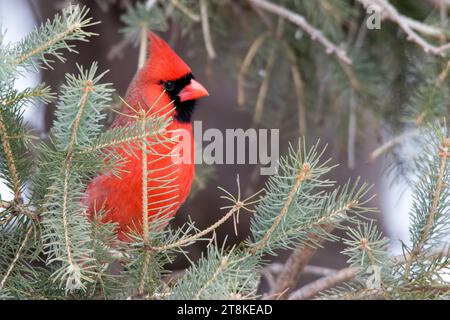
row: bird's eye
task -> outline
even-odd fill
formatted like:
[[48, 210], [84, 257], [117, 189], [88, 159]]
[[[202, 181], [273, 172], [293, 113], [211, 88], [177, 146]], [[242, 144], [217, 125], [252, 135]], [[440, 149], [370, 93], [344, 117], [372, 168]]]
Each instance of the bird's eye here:
[[169, 82], [165, 82], [164, 85], [165, 90], [167, 91], [171, 91], [173, 90], [175, 86], [174, 82], [170, 81]]

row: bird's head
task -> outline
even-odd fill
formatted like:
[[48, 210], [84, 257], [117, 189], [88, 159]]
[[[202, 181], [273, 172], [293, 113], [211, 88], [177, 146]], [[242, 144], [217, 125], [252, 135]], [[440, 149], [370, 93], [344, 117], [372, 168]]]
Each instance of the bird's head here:
[[195, 80], [190, 68], [173, 50], [167, 43], [154, 33], [150, 32], [148, 36], [149, 40], [148, 59], [145, 65], [137, 74], [138, 87], [143, 91], [144, 98], [147, 105], [152, 105], [158, 97], [159, 99], [155, 107], [156, 109], [166, 107], [172, 100], [174, 109], [173, 118], [177, 121], [186, 123], [191, 121], [191, 116], [194, 110], [196, 100], [209, 95], [207, 90], [197, 81]]

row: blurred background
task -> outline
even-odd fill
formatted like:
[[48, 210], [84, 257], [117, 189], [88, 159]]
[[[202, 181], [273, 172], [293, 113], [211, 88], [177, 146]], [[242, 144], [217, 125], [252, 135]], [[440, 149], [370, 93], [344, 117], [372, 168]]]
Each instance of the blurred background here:
[[[368, 55], [356, 55], [354, 64], [362, 83], [377, 90], [351, 104], [354, 100], [348, 97], [349, 82], [339, 80], [343, 73], [337, 66], [336, 58], [324, 53], [324, 49], [314, 43], [295, 26], [285, 23], [283, 34], [291, 44], [303, 82], [304, 128], [298, 128], [297, 97], [292, 82], [288, 59], [277, 53], [274, 59], [275, 66], [271, 74], [267, 74], [267, 59], [277, 41], [269, 41], [255, 58], [244, 88], [247, 99], [242, 105], [238, 104], [238, 83], [243, 61], [255, 39], [277, 22], [276, 17], [256, 13], [245, 1], [212, 1], [210, 19], [215, 55], [213, 60], [205, 47], [201, 23], [184, 18], [166, 19], [164, 30], [158, 32], [191, 67], [195, 76], [210, 91], [210, 97], [201, 101], [193, 118], [203, 122], [203, 130], [210, 128], [226, 129], [259, 127], [280, 129], [281, 142], [280, 153], [284, 153], [290, 140], [295, 143], [301, 133], [306, 135], [307, 144], [312, 145], [320, 138], [322, 145], [329, 144], [325, 156], [340, 166], [331, 173], [330, 178], [341, 184], [352, 178], [360, 177], [374, 186], [373, 191], [377, 195], [372, 204], [379, 208], [381, 214], [375, 217], [387, 236], [392, 239], [391, 250], [400, 254], [400, 240], [408, 242], [409, 211], [411, 206], [411, 182], [390, 169], [393, 159], [383, 156], [368, 162], [371, 153], [394, 131], [399, 130], [399, 116], [409, 90], [403, 85], [411, 80], [407, 77], [408, 53], [418, 50], [405, 42], [394, 26], [386, 25], [382, 31], [373, 31], [365, 40], [371, 44], [362, 46]], [[66, 63], [55, 62], [53, 70], [45, 70], [37, 76], [25, 74], [17, 84], [20, 88], [31, 87], [42, 81], [50, 85], [56, 92], [64, 80], [65, 73], [76, 72], [76, 63], [86, 66], [98, 60], [100, 70], [110, 70], [105, 80], [113, 83], [119, 96], [123, 96], [137, 68], [138, 54], [137, 43], [121, 31], [126, 25], [126, 17], [133, 16], [132, 8], [136, 6], [136, 1], [74, 1], [70, 3], [83, 3], [91, 9], [90, 15], [102, 23], [89, 28], [101, 36], [93, 37], [89, 43], [77, 44], [78, 54], [68, 54]], [[264, 187], [267, 177], [259, 175], [259, 167], [248, 165], [219, 165], [198, 170], [200, 182], [173, 222], [177, 226], [181, 226], [190, 216], [199, 228], [207, 227], [222, 216], [221, 206], [227, 204], [221, 198], [217, 185], [236, 193], [236, 176], [239, 175], [244, 194], [251, 194]], [[7, 30], [6, 42], [16, 43], [35, 27], [67, 5], [69, 1], [39, 0], [0, 0], [0, 24]], [[362, 7], [351, 1], [334, 1], [347, 5], [339, 12], [328, 12], [316, 3], [325, 1], [298, 1], [298, 10], [320, 26], [326, 35], [339, 40], [350, 35], [353, 22], [363, 22], [365, 13]], [[29, 106], [25, 109], [27, 122], [36, 132], [45, 135], [53, 123], [54, 104]], [[346, 267], [345, 257], [340, 254], [339, 244], [325, 244], [324, 249], [318, 250], [311, 264], [336, 268]], [[244, 240], [248, 235], [250, 215], [242, 215], [236, 237], [231, 220], [216, 231], [220, 242], [226, 239], [230, 243]], [[255, 107], [261, 82], [271, 76], [262, 118], [257, 124], [254, 120]], [[419, 17], [430, 14], [436, 8], [431, 4], [407, 9]], [[191, 259], [197, 259], [205, 248], [200, 244], [189, 249]], [[181, 256], [171, 267], [175, 270], [185, 268], [189, 262]], [[197, 1], [192, 1], [191, 12], [200, 12]], [[275, 260], [284, 260], [289, 252], [280, 252]], [[8, 199], [6, 188], [1, 188], [2, 199]], [[338, 23], [344, 35], [339, 34], [332, 23]], [[417, 152], [413, 144], [407, 151], [413, 154]], [[328, 20], [322, 18], [320, 14], [332, 15]], [[386, 86], [397, 85], [386, 93]], [[349, 144], [349, 135], [353, 135], [354, 141]], [[386, 45], [379, 45], [384, 36]], [[397, 41], [395, 48], [388, 45]], [[356, 115], [350, 115], [357, 106]], [[404, 65], [395, 64], [403, 59]], [[372, 66], [377, 74], [370, 73]]]

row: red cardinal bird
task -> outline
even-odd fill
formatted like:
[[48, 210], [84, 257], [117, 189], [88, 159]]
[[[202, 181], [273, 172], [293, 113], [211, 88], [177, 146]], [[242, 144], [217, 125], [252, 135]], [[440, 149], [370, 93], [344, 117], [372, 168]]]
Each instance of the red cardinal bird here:
[[[166, 107], [173, 101], [172, 110], [169, 115], [174, 118], [166, 130], [184, 129], [190, 134], [191, 142], [191, 163], [174, 163], [169, 154], [174, 151], [172, 147], [157, 144], [152, 146], [152, 152], [147, 155], [148, 181], [148, 213], [149, 221], [157, 215], [173, 216], [188, 196], [194, 176], [194, 163], [193, 159], [194, 147], [191, 117], [197, 99], [208, 95], [207, 90], [198, 82], [194, 78], [189, 67], [169, 46], [166, 42], [153, 33], [149, 33], [149, 57], [144, 67], [137, 72], [127, 91], [125, 99], [127, 103], [123, 105], [120, 111], [121, 115], [114, 120], [111, 127], [123, 127], [131, 124], [138, 110], [143, 107], [146, 112], [150, 107], [152, 116], [166, 114], [171, 108]], [[121, 155], [127, 162], [121, 167], [123, 171], [118, 178], [110, 173], [101, 175], [95, 178], [87, 188], [83, 202], [88, 208], [88, 212], [90, 219], [101, 207], [105, 213], [105, 220], [118, 223], [117, 237], [123, 241], [131, 241], [126, 234], [135, 231], [141, 234], [142, 230], [142, 150], [136, 149], [134, 154], [126, 153], [121, 147], [111, 151]]]

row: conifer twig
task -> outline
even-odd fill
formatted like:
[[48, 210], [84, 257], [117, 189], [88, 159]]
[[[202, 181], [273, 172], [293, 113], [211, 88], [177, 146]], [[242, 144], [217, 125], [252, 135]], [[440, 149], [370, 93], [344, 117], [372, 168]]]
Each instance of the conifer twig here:
[[304, 181], [308, 178], [311, 168], [308, 163], [304, 163], [302, 167], [299, 171], [296, 177], [296, 180], [288, 195], [284, 205], [281, 210], [276, 217], [272, 225], [263, 238], [254, 246], [250, 250], [251, 254], [255, 254], [264, 247], [269, 240], [275, 230], [282, 221], [284, 217], [287, 213], [292, 202], [293, 201], [298, 190]]
[[195, 235], [180, 239], [180, 240], [174, 243], [169, 244], [157, 247], [150, 247], [151, 251], [159, 252], [177, 248], [188, 244], [202, 237], [215, 230], [235, 214], [244, 206], [244, 203], [238, 202], [220, 219], [215, 223], [209, 227], [196, 234]]
[[73, 267], [77, 266], [77, 263], [73, 260], [71, 244], [69, 232], [68, 212], [69, 184], [69, 180], [72, 160], [73, 152], [77, 138], [77, 135], [83, 114], [87, 105], [89, 95], [93, 90], [93, 84], [92, 80], [87, 80], [83, 89], [83, 94], [80, 101], [80, 106], [77, 114], [71, 129], [71, 133], [69, 142], [67, 146], [66, 156], [65, 160], [63, 178], [63, 190], [62, 213], [62, 217], [64, 233], [64, 239], [67, 255], [68, 263]]
[[[150, 247], [149, 250], [159, 252], [163, 251], [173, 249], [187, 245], [191, 243], [195, 240], [199, 239], [218, 228], [230, 218], [239, 213], [241, 209], [250, 212], [255, 212], [246, 206], [252, 205], [260, 201], [258, 200], [252, 200], [265, 190], [263, 189], [258, 192], [250, 196], [244, 200], [240, 200], [240, 194], [237, 199], [226, 197], [226, 199], [230, 199], [234, 201], [234, 205], [224, 208], [229, 208], [229, 211], [221, 218], [216, 222], [209, 227], [199, 232], [194, 235], [183, 238], [173, 243], [157, 247]], [[223, 189], [221, 187], [220, 190], [225, 191], [228, 195], [232, 195]], [[238, 183], [238, 188], [240, 188], [239, 185]]]
[[72, 251], [70, 238], [69, 233], [68, 212], [69, 182], [69, 178], [71, 166], [72, 157], [70, 155], [66, 160], [64, 169], [63, 184], [63, 190], [62, 213], [62, 217], [64, 233], [64, 239], [67, 255], [68, 262], [72, 266], [76, 266], [77, 264], [73, 259], [72, 255]]
[[15, 65], [19, 65], [34, 56], [46, 51], [49, 48], [57, 43], [61, 41], [71, 34], [74, 33], [79, 30], [79, 28], [78, 24], [73, 24], [75, 25], [70, 25], [67, 30], [57, 35], [39, 47], [35, 48], [32, 50], [23, 54], [14, 61]]
[[11, 274], [24, 249], [34, 227], [30, 226], [29, 227], [21, 244], [17, 251], [17, 252], [14, 258], [8, 268], [0, 283], [0, 292], [2, 291], [7, 280]]
[[[277, 278], [276, 284], [270, 294], [271, 295], [277, 295], [281, 298], [286, 298], [297, 282], [301, 274], [317, 250], [317, 246], [326, 240], [318, 232], [312, 232], [306, 237], [308, 240], [304, 244], [294, 250], [284, 265]], [[325, 223], [332, 217], [335, 217], [357, 206], [358, 202], [355, 200], [351, 200], [335, 210], [308, 225], [304, 228], [310, 229], [316, 227], [320, 227], [324, 233], [331, 234], [334, 229], [334, 225]]]
[[252, 4], [260, 8], [280, 16], [289, 21], [299, 26], [310, 36], [312, 40], [317, 40], [321, 45], [325, 47], [327, 54], [334, 54], [337, 58], [341, 60], [347, 64], [352, 64], [351, 60], [345, 51], [339, 48], [334, 44], [319, 30], [311, 25], [304, 17], [297, 13], [293, 12], [289, 10], [284, 7], [266, 0], [247, 0]]
[[405, 269], [405, 279], [408, 279], [410, 273], [411, 265], [416, 257], [420, 254], [420, 252], [429, 238], [433, 225], [435, 221], [435, 216], [439, 206], [440, 202], [441, 195], [443, 191], [447, 187], [445, 184], [445, 178], [448, 158], [450, 157], [450, 139], [445, 138], [442, 142], [439, 152], [440, 161], [435, 188], [432, 197], [432, 201], [430, 211], [427, 213], [428, 217], [426, 224], [423, 229], [419, 242], [415, 245], [410, 254], [406, 262]]
[[8, 134], [7, 128], [4, 121], [3, 116], [0, 110], [0, 137], [2, 141], [2, 145], [5, 155], [9, 173], [10, 173], [11, 177], [15, 202], [19, 202], [21, 197], [21, 192], [20, 179], [18, 173], [16, 164], [14, 158]]
[[[142, 212], [143, 234], [143, 238], [145, 245], [149, 245], [149, 236], [148, 234], [149, 230], [148, 211], [148, 178], [147, 147], [147, 143], [145, 139], [143, 139], [141, 149], [142, 147], [142, 181], [143, 179], [142, 188]], [[141, 110], [143, 115], [141, 120], [142, 124], [141, 126], [142, 134], [146, 129], [146, 120], [145, 111]]]
[[[73, 35], [80, 34], [84, 37], [89, 37], [97, 34], [89, 32], [84, 31], [83, 28], [95, 25], [100, 22], [91, 22], [91, 18], [85, 19], [85, 15], [90, 11], [85, 9], [85, 7], [73, 6], [69, 4], [68, 10], [63, 11], [63, 15], [68, 15], [63, 18], [76, 18], [72, 21], [70, 20], [64, 21], [68, 23], [67, 24], [64, 31], [54, 35], [47, 41], [32, 49], [28, 51], [21, 54], [14, 62], [16, 66], [20, 65], [36, 56], [47, 53], [49, 49], [61, 42], [64, 43], [65, 39], [69, 38]], [[70, 51], [75, 51], [69, 46], [66, 47]]]
[[84, 87], [82, 88], [83, 92], [80, 102], [80, 106], [77, 114], [73, 124], [71, 130], [70, 140], [67, 147], [66, 160], [68, 160], [72, 155], [73, 150], [77, 139], [77, 134], [85, 109], [87, 105], [89, 95], [93, 90], [93, 86], [94, 84], [92, 80], [87, 80]]
[[[142, 229], [143, 241], [145, 246], [150, 246], [149, 236], [148, 201], [148, 178], [147, 147], [147, 143], [146, 139], [143, 139], [141, 148], [142, 148], [142, 209], [142, 223], [143, 227]], [[139, 287], [139, 293], [141, 296], [144, 292], [145, 286], [145, 279], [147, 274], [150, 261], [150, 253], [145, 249], [144, 256], [144, 262], [142, 270], [142, 275]], [[141, 125], [142, 135], [146, 130], [146, 115], [144, 110], [142, 110], [141, 115], [142, 127]]]
[[194, 297], [193, 300], [199, 300], [203, 291], [207, 289], [215, 280], [227, 267], [229, 263], [229, 256], [227, 255], [222, 258], [219, 266], [212, 276], [206, 282], [198, 291]]

